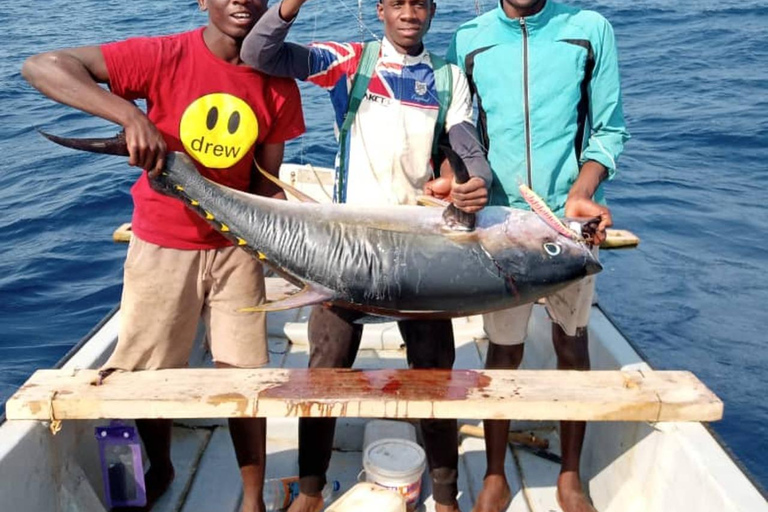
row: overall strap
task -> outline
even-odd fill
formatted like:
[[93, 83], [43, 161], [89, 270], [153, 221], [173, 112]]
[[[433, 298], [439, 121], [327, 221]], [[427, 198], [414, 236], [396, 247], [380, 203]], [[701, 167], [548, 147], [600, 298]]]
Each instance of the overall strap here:
[[347, 168], [348, 134], [367, 89], [377, 61], [379, 56], [381, 44], [377, 41], [373, 41], [364, 44], [362, 56], [355, 75], [350, 93], [348, 110], [345, 115], [343, 124], [340, 129], [339, 136], [340, 150], [339, 167], [336, 178], [336, 202], [345, 202], [346, 191], [345, 186], [345, 180]]
[[439, 141], [441, 136], [444, 131], [447, 112], [452, 100], [453, 78], [450, 65], [442, 58], [435, 54], [430, 53], [430, 58], [432, 63], [434, 74], [439, 106], [438, 116], [435, 128], [432, 151], [433, 157], [437, 155]]

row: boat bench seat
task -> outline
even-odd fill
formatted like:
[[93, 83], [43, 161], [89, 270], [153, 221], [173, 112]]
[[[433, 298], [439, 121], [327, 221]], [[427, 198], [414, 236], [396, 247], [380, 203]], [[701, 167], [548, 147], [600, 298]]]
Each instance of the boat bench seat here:
[[690, 372], [633, 370], [627, 371], [484, 370], [404, 370], [278, 369], [176, 369], [134, 372], [115, 372], [101, 380], [97, 370], [38, 370], [6, 403], [7, 418], [19, 420], [56, 420], [126, 418], [333, 417], [398, 418], [442, 418], [597, 421], [715, 421], [722, 418], [723, 403]]

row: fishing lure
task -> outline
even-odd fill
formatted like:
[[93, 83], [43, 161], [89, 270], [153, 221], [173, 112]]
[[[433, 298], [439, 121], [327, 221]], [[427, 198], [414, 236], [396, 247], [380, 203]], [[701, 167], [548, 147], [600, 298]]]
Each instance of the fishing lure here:
[[533, 190], [523, 183], [519, 183], [519, 190], [523, 198], [537, 215], [548, 225], [554, 229], [559, 233], [577, 242], [586, 242], [585, 238], [562, 222], [552, 211], [541, 197], [536, 194]]

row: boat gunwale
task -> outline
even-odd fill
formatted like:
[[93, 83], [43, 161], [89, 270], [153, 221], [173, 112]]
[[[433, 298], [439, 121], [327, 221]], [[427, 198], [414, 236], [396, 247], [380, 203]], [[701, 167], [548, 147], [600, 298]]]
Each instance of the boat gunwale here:
[[[98, 334], [101, 330], [117, 313], [120, 309], [120, 304], [119, 302], [114, 306], [76, 343], [60, 358], [54, 366], [53, 369], [60, 369], [69, 361], [90, 341]], [[5, 410], [0, 416], [0, 427], [7, 421]], [[2, 404], [5, 405], [5, 400]]]
[[[700, 423], [737, 467], [747, 479], [766, 501], [768, 501], [768, 488], [764, 487], [763, 485], [746, 465], [743, 461], [727, 444], [722, 437], [714, 428], [710, 422], [697, 422]], [[652, 368], [653, 366], [644, 352], [619, 326], [612, 315], [605, 310], [599, 303], [593, 304], [605, 317], [627, 343], [637, 354], [640, 359]]]

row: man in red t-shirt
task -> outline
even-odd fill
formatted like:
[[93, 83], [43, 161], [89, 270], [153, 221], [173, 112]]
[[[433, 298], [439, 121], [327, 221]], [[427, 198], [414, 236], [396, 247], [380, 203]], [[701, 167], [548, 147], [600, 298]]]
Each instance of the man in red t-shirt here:
[[[133, 237], [126, 259], [118, 345], [104, 368], [146, 370], [187, 366], [200, 316], [205, 320], [208, 343], [217, 366], [258, 367], [267, 362], [265, 313], [242, 313], [238, 310], [264, 301], [263, 271], [259, 262], [226, 240], [180, 201], [152, 191], [148, 181], [163, 169], [166, 151], [184, 151], [194, 159], [200, 172], [211, 180], [239, 190], [250, 190], [254, 158], [270, 173], [277, 174], [283, 158], [284, 142], [304, 132], [299, 91], [293, 80], [267, 77], [242, 64], [239, 55], [243, 39], [266, 9], [267, 0], [198, 0], [200, 8], [209, 12], [209, 25], [193, 31], [164, 37], [138, 38], [103, 45], [61, 50], [34, 56], [25, 61], [22, 73], [31, 84], [52, 99], [120, 124], [124, 129], [132, 165], [145, 169], [131, 190], [134, 202]], [[231, 419], [230, 428], [244, 485], [243, 511], [264, 511], [263, 496], [266, 429], [265, 419]], [[147, 498], [150, 505], [169, 487], [175, 473], [170, 458], [170, 420], [138, 420], [137, 425], [151, 464], [147, 476]], [[281, 198], [282, 191], [257, 184], [261, 192]], [[131, 102], [136, 99], [146, 99], [146, 115]], [[109, 83], [110, 91], [101, 88], [98, 83]]]

